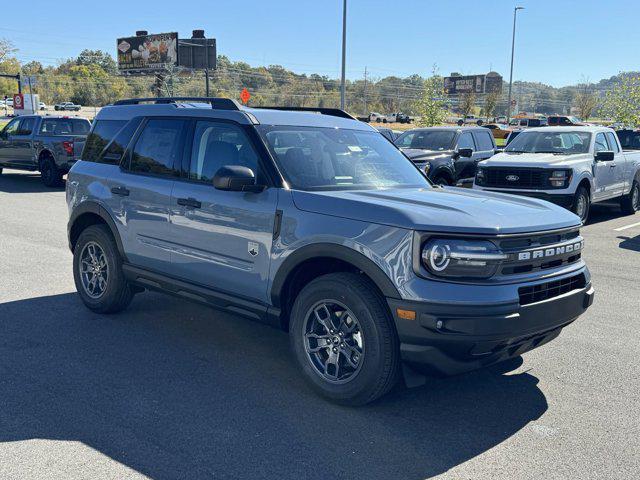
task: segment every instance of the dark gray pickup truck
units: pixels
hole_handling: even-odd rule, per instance
[[[3,168],[17,169],[31,171],[40,171],[43,182],[46,186],[53,187],[61,184],[62,178],[80,156],[91,125],[88,120],[80,118],[71,118],[63,116],[49,116],[27,115],[12,119],[0,133],[0,175]]]

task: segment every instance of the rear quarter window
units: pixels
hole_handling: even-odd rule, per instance
[[[127,122],[123,120],[97,120],[92,131],[88,135],[82,154],[82,161],[117,164],[119,161],[112,160],[99,156],[102,152],[111,141]]]

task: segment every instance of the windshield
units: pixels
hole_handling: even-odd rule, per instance
[[[591,137],[591,133],[570,131],[564,132],[527,132],[523,132],[510,142],[504,152],[521,153],[543,153],[566,154],[588,153]]]
[[[275,158],[283,174],[292,188],[303,190],[332,190],[413,187],[430,187],[429,183],[419,170],[391,143],[377,132],[316,127],[286,126],[257,126],[259,131]]]
[[[456,132],[445,130],[417,130],[408,132],[399,137],[395,142],[398,147],[403,148],[410,148],[437,151],[449,150],[453,148],[453,142]]]

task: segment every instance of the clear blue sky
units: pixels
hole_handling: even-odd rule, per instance
[[[514,78],[560,86],[579,82],[582,76],[594,81],[628,70],[640,70],[640,59],[636,49],[640,42],[640,0],[634,0],[524,0],[517,2],[510,0],[349,0],[347,74],[349,78],[361,78],[366,65],[374,78],[390,75],[428,74],[433,64],[437,64],[441,73],[486,73],[491,67],[508,79],[513,6],[522,5],[526,9],[519,12]],[[107,50],[115,56],[116,37],[133,35],[136,29],[144,29],[154,33],[177,31],[182,38],[188,38],[193,28],[201,28],[218,40],[218,52],[234,60],[242,60],[252,65],[280,64],[295,71],[339,76],[342,0],[82,0],[33,0],[22,2],[4,1],[0,37],[11,39],[19,49],[19,58],[24,61],[39,60],[45,65],[56,64],[56,60],[77,55],[84,48]]]

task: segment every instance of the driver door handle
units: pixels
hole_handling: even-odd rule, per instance
[[[193,208],[201,208],[201,202],[193,198],[189,197],[190,198],[178,198],[177,200],[177,204],[179,205],[188,207]]]

